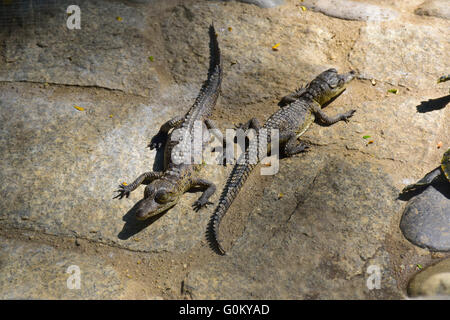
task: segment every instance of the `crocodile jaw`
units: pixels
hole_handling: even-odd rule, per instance
[[[158,203],[151,197],[148,198],[145,198],[139,201],[136,205],[136,213],[135,215],[137,220],[141,220],[142,221],[159,214],[169,209],[174,206],[179,201],[176,199],[167,203],[162,204]]]

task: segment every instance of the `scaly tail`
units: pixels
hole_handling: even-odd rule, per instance
[[[190,119],[196,119],[209,117],[215,105],[221,90],[221,85],[223,73],[221,54],[217,38],[216,32],[212,23],[209,28],[209,34],[210,40],[209,44],[210,54],[210,60],[207,79],[204,81],[199,93],[193,105],[190,109],[186,116],[187,122],[186,120],[187,131],[190,133],[194,124]]]
[[[228,179],[220,198],[219,203],[213,215],[212,216],[208,227],[207,236],[211,248],[219,254],[224,256],[225,252],[218,239],[218,232],[220,223],[229,208],[248,177],[250,173],[256,164],[249,162],[249,154],[257,151],[257,147],[255,144],[254,149],[251,145],[248,151],[241,155],[241,159],[245,156],[245,162],[239,165],[240,161],[235,165]]]

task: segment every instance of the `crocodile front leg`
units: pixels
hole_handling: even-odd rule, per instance
[[[161,148],[165,143],[167,139],[168,133],[172,128],[176,127],[181,124],[184,120],[184,117],[180,116],[176,116],[162,125],[160,128],[159,132],[153,137],[151,141],[148,145],[148,147],[152,150],[156,148],[157,149]]]
[[[353,114],[357,111],[355,110],[351,110],[345,113],[341,114],[338,115],[334,117],[330,117],[324,113],[321,107],[318,103],[316,103],[312,106],[312,110],[317,119],[321,121],[326,125],[331,125],[339,121],[344,121],[348,122],[348,119],[353,116]]]
[[[150,184],[153,180],[160,178],[164,174],[161,172],[148,172],[141,174],[133,183],[126,185],[123,184],[119,185],[119,189],[115,191],[120,193],[113,198],[114,199],[116,198],[121,199],[125,196],[128,198],[131,192],[135,190],[136,188],[142,184],[146,185]]]
[[[194,202],[193,207],[195,211],[198,211],[203,207],[209,204],[214,204],[211,202],[207,200],[215,193],[216,188],[215,184],[207,180],[199,178],[200,179],[193,179],[191,187],[199,187],[203,189],[204,191],[198,200]]]

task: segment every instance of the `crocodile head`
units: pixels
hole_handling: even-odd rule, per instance
[[[356,72],[352,71],[344,74],[338,74],[337,69],[332,68],[323,72],[316,77],[309,85],[307,91],[312,95],[314,100],[324,107],[330,103],[334,100],[341,94],[345,91],[347,85],[355,78]]]
[[[174,191],[173,193],[174,186],[167,181],[161,180],[155,180],[150,184],[146,186],[144,193],[144,198],[137,203],[135,208],[136,210],[136,218],[139,220],[145,220],[151,217],[159,214],[169,209],[175,205],[178,201],[179,197]]]

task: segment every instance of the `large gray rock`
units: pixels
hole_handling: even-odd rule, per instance
[[[446,259],[434,265],[429,267],[417,274],[410,282],[408,286],[408,294],[413,297],[429,297],[436,298],[443,297],[448,299],[450,296],[450,259]]]
[[[338,1],[334,0],[306,0],[301,3],[306,7],[315,11],[321,12],[329,16],[349,20],[372,21],[383,21],[395,19],[399,14],[394,10],[363,2],[359,2],[348,0],[342,0]]]
[[[442,185],[439,191],[433,186],[428,186],[423,192],[409,200],[402,217],[400,227],[405,237],[410,241],[416,245],[436,251],[450,251],[450,185],[446,186]]]
[[[400,297],[394,276],[390,269],[389,256],[384,246],[384,236],[395,213],[395,191],[384,173],[370,164],[352,164],[341,158],[329,157],[325,154],[310,156],[306,155],[281,162],[282,169],[276,176],[270,177],[271,183],[257,199],[245,198],[251,203],[242,207],[239,202],[233,207],[240,211],[250,206],[250,215],[241,236],[236,240],[226,256],[190,271],[185,281],[194,298],[235,299],[297,299],[396,298]],[[369,290],[366,284],[368,276],[367,269],[370,265],[377,265],[381,272],[381,289]],[[246,184],[247,193],[253,193],[251,184]],[[221,225],[226,229],[226,218]],[[233,216],[233,209],[228,214]]]
[[[97,92],[79,89],[68,92],[63,88],[41,88],[36,85],[3,85],[0,94],[0,112],[3,124],[0,136],[0,149],[4,154],[0,161],[0,176],[4,182],[0,187],[0,192],[4,200],[0,202],[0,219],[2,223],[12,227],[32,229],[50,234],[80,237],[143,251],[168,250],[186,250],[203,239],[208,217],[203,211],[194,212],[190,206],[200,194],[189,193],[184,196],[181,204],[158,219],[138,223],[130,209],[144,195],[141,187],[128,198],[120,201],[112,199],[119,184],[125,181],[130,182],[142,173],[152,169],[155,155],[146,147],[150,138],[164,121],[189,108],[198,89],[171,87],[171,95],[157,103],[151,104],[107,91]],[[215,182],[225,179],[217,172]],[[204,176],[210,175],[213,170],[205,168]],[[75,109],[75,104],[86,109],[82,112]]]
[[[298,1],[285,1],[285,5],[269,10],[237,2],[156,0],[143,5],[130,2],[81,2],[85,39],[78,38],[79,34],[60,30],[44,24],[34,30],[21,29],[11,36],[1,29],[0,90],[0,180],[0,226],[21,232],[27,228],[52,239],[85,238],[103,256],[106,245],[150,253],[129,253],[153,260],[148,269],[142,269],[142,279],[170,279],[160,287],[153,281],[147,282],[151,296],[180,298],[180,282],[185,278],[184,289],[198,297],[265,298],[384,298],[401,296],[396,276],[404,250],[412,250],[411,261],[417,248],[401,237],[398,225],[403,203],[394,199],[404,184],[413,183],[441,159],[434,142],[442,141],[445,149],[449,144],[448,112],[443,108],[427,113],[417,113],[416,107],[422,101],[447,94],[449,88],[434,83],[447,62],[446,20],[431,19],[426,27],[414,24],[420,20],[401,6],[397,20],[383,22],[374,32],[363,22],[332,18],[310,10],[303,12]],[[207,29],[212,20],[215,24],[224,61],[224,76],[221,99],[212,117],[223,130],[256,115],[262,122],[277,109],[277,100],[331,66],[343,72],[354,67],[363,72],[362,77],[375,77],[376,85],[361,79],[355,80],[344,94],[324,111],[331,115],[355,108],[357,112],[349,123],[339,123],[329,127],[314,125],[303,138],[312,145],[309,153],[281,161],[281,172],[273,177],[261,177],[256,169],[221,225],[220,235],[230,252],[225,258],[215,255],[207,246],[204,235],[213,207],[195,213],[190,206],[200,194],[186,193],[176,206],[160,217],[139,224],[129,211],[142,196],[142,187],[123,201],[111,200],[118,184],[153,168],[155,154],[145,147],[162,123],[190,107],[205,77],[208,64]],[[202,174],[217,184],[218,191],[211,200],[216,202],[229,168],[207,166]],[[382,275],[381,290],[369,290],[366,285],[369,265],[379,265]],[[412,78],[426,84],[409,89],[400,86],[398,95],[386,94],[392,83],[411,84]],[[391,244],[396,231],[401,245]],[[372,135],[372,145],[361,136]],[[130,288],[137,298],[143,291]],[[75,110],[74,105],[84,107],[84,111]],[[271,48],[279,42],[278,52]],[[19,269],[30,270],[17,263]]]
[[[1,238],[0,251],[0,299],[118,299],[124,292],[124,284],[115,270],[110,266],[105,264],[105,261],[97,257],[75,253],[68,250],[58,250],[48,245],[17,241]],[[80,271],[80,288],[76,289],[76,281],[70,281],[69,277],[74,275],[75,268]]]

